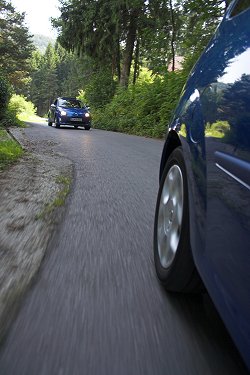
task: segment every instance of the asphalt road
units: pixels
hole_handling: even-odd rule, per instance
[[[54,149],[73,161],[75,169],[74,183],[67,202],[66,211],[50,244],[44,261],[35,283],[25,298],[19,313],[0,352],[0,375],[7,375],[197,375],[228,375],[247,374],[243,364],[222,323],[214,310],[208,296],[195,298],[167,294],[159,284],[154,273],[152,243],[154,213],[158,184],[158,173],[163,141],[97,130],[88,131],[71,128],[56,128],[38,124],[24,130],[32,140],[51,140],[55,142]]]

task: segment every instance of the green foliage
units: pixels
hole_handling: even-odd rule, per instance
[[[11,88],[7,80],[4,78],[0,76],[0,127],[7,127],[15,125],[21,126],[21,122],[17,119],[16,115],[17,115],[16,111],[12,110],[9,106],[11,92]]]
[[[33,103],[29,101],[24,97],[19,95],[13,94],[9,101],[8,105],[6,109],[5,113],[0,122],[0,125],[3,127],[18,126],[22,127],[23,125],[22,121],[20,121],[23,117],[27,117],[35,114],[35,109]]]
[[[94,111],[93,116],[95,127],[103,129],[153,137],[161,137],[165,134],[166,126],[170,120],[186,78],[182,73],[173,73],[165,74],[164,78],[155,77],[153,82],[147,81],[140,81],[134,86],[130,85],[127,90],[119,88],[112,102],[101,109]]]
[[[85,90],[85,95],[87,103],[92,107],[97,108],[101,108],[111,101],[114,95],[116,85],[113,79],[110,71],[106,70],[101,70],[92,75],[91,81],[86,85]]]
[[[209,0],[205,2],[193,0],[152,0],[148,1],[138,0],[121,0],[117,1],[107,0],[60,0],[60,17],[52,22],[59,32],[59,37],[54,47],[49,44],[43,54],[36,51],[32,59],[32,81],[30,87],[30,98],[35,104],[40,115],[47,113],[50,104],[57,96],[80,96],[83,102],[91,106],[95,125],[101,128],[159,137],[163,135],[177,101],[183,85],[190,70],[212,35],[223,13],[226,2],[222,0]],[[185,57],[183,72],[169,72],[169,63],[175,68],[174,59],[176,55]],[[143,67],[147,67],[154,78],[144,77],[141,72]],[[215,122],[217,114],[215,111]]]
[[[116,3],[111,0],[101,1],[82,0],[80,4],[78,0],[60,0],[61,5],[60,9],[61,15],[58,19],[54,19],[53,22],[54,26],[60,30],[59,41],[63,47],[69,51],[76,51],[79,55],[84,54],[97,59],[103,63],[111,61],[115,50],[115,35],[117,19],[113,17],[113,8]]]
[[[18,13],[8,0],[0,0],[0,28],[1,32],[0,36],[0,69],[8,79],[15,89],[17,91],[22,89],[26,83],[29,70],[29,60],[33,47],[31,37],[28,32],[28,30],[24,23],[24,14]]]
[[[20,145],[11,138],[10,137],[6,131],[7,130],[1,130],[0,128],[0,170],[4,169],[6,166],[15,161],[22,155],[23,151]]]
[[[80,90],[78,93],[77,98],[79,100],[83,103],[89,105],[89,103],[87,101],[86,97],[85,92],[84,90]]]
[[[89,82],[93,69],[93,65],[91,60],[87,57],[81,58],[72,53],[69,53],[59,45],[56,50],[58,57],[56,70],[58,79],[59,86],[58,91],[59,95],[64,96],[69,96],[76,97],[79,91],[85,88],[85,87]]]
[[[141,36],[141,53],[146,60],[148,68],[150,68],[154,74],[155,73],[165,74],[168,68],[169,63],[173,60],[173,53],[176,55],[180,53],[179,43],[182,29],[182,20],[181,18],[182,14],[181,9],[177,1],[165,0],[161,1],[155,0],[151,0],[147,6],[148,8],[144,22],[140,32]]]
[[[58,82],[57,71],[58,57],[56,53],[55,48],[49,43],[44,54],[42,54],[38,51],[35,52],[32,57],[32,63],[33,71],[31,75],[32,80],[30,87],[30,98],[37,108],[38,115],[44,115],[48,110],[49,106],[54,99],[54,98],[58,96]]]
[[[50,44],[48,45],[44,54],[43,54],[36,50],[33,54],[31,63],[33,71],[31,75],[30,94],[30,98],[37,108],[38,115],[44,116],[48,111],[50,104],[54,101],[56,97],[63,96],[70,96],[75,97],[81,89],[83,89],[88,82],[89,72],[92,68],[90,61],[86,58],[80,58],[72,53],[69,53],[57,43],[54,47]]]
[[[29,101],[23,96],[14,94],[11,98],[8,107],[10,111],[14,113],[18,116],[26,115],[34,115],[36,111],[33,103]]]
[[[0,126],[3,127],[7,128],[11,126],[17,126],[22,127],[24,126],[22,122],[17,118],[17,116],[16,112],[11,110],[8,107],[7,109],[4,116],[0,122]]]
[[[0,76],[0,121],[2,120],[5,114],[7,107],[10,95],[10,87],[6,79],[5,78]]]
[[[186,70],[189,71],[208,42],[224,12],[227,1],[219,0],[209,0],[205,2],[194,0],[153,0],[149,1],[137,0],[121,0],[117,1],[89,0],[60,0],[61,5],[60,9],[61,13],[60,17],[52,21],[59,32],[59,42],[69,51],[74,51],[83,56],[91,57],[98,68],[105,66],[112,67],[113,76],[117,76],[119,84],[127,88],[133,57],[135,72],[141,66],[146,64],[153,72],[162,74],[166,72],[170,62],[173,62],[177,54],[186,57]],[[171,67],[174,71],[174,63]]]
[[[181,50],[184,52],[185,60],[184,68],[189,72],[193,66],[208,43],[224,13],[226,4],[224,0],[211,0],[204,2],[193,0],[183,0],[181,2],[183,7],[182,14],[182,20],[181,33],[179,43]]]

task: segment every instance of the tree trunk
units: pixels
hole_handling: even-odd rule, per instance
[[[133,84],[135,85],[137,79],[139,74],[139,49],[140,45],[139,38],[137,38],[135,53],[134,63],[134,67]]]
[[[174,13],[172,4],[172,0],[169,0],[170,9],[171,19],[172,32],[171,35],[171,48],[172,62],[172,66],[171,70],[174,71],[175,71],[175,26]]]
[[[121,76],[121,72],[120,61],[121,63],[120,59],[121,61],[120,54],[120,42],[118,37],[117,40],[117,51],[116,66],[117,70],[118,82],[120,82]]]
[[[122,68],[121,71],[120,85],[123,87],[128,87],[130,72],[132,60],[135,41],[136,39],[137,23],[139,11],[138,9],[135,9],[131,12],[130,17],[130,21],[129,26],[126,43]]]

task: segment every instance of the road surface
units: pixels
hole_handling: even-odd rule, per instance
[[[7,375],[209,375],[228,375],[247,374],[243,364],[222,323],[215,312],[208,297],[191,297],[168,294],[159,285],[154,272],[152,243],[154,213],[158,184],[159,163],[163,145],[162,141],[92,129],[88,131],[66,127],[59,129],[42,124],[34,124],[23,131],[33,141],[50,140],[54,151],[63,154],[74,162],[74,181],[66,205],[66,212],[50,244],[45,258],[34,285],[25,297],[19,313],[0,352],[0,375]]]

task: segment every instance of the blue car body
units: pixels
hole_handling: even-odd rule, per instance
[[[50,107],[48,114],[48,124],[50,127],[54,121],[56,127],[60,127],[62,125],[71,125],[75,127],[81,126],[85,127],[85,129],[89,130],[91,126],[91,117],[88,109],[86,106],[82,106],[81,102],[75,98],[65,97],[58,97],[55,101]]]
[[[189,210],[190,238],[193,260],[200,276],[248,367],[250,368],[250,202],[250,1],[234,1],[230,6],[215,34],[191,73],[188,79],[168,130],[162,156],[160,171],[160,179],[169,156],[174,148],[181,145],[183,152],[187,171]]]

